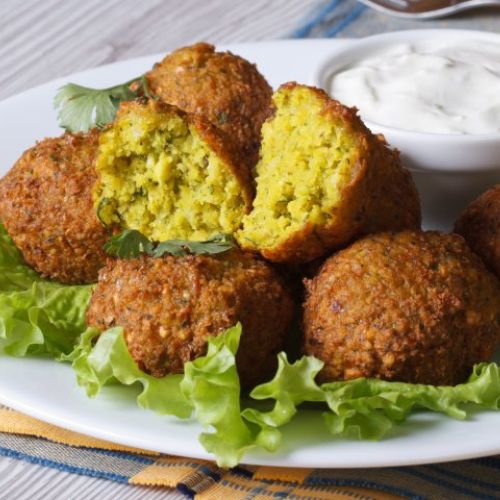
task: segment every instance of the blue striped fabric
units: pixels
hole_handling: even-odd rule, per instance
[[[39,456],[35,456],[12,449],[3,447],[0,447],[0,456],[22,460],[33,464],[40,465],[66,472],[71,473],[111,480],[114,481],[127,483],[130,477],[91,468],[70,465],[59,461],[43,458]]]
[[[376,34],[383,32],[413,29],[443,28],[472,29],[500,32],[500,12],[493,10],[481,10],[475,11],[469,15],[465,14],[449,18],[429,20],[412,20],[402,19],[385,15],[367,7],[356,0],[330,0],[324,2],[307,17],[302,24],[290,33],[291,38],[348,37],[358,37]]]
[[[366,8],[363,4],[348,0],[333,0],[326,3],[297,29],[290,35],[295,38],[314,37],[334,37],[345,29],[350,24],[355,21]]]
[[[324,22],[327,17],[332,11],[338,7],[342,0],[331,0],[320,9],[317,13],[313,13],[309,19],[305,21],[302,25],[293,32],[292,37],[297,38],[303,38],[309,35],[313,29]]]
[[[361,15],[363,11],[365,11],[367,7],[362,4],[357,4],[338,22],[325,32],[325,37],[334,37],[345,29]]]

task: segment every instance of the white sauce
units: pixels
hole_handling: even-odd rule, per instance
[[[357,107],[362,118],[372,122],[407,130],[434,133],[473,134],[500,133],[500,44],[475,41],[459,42],[422,46],[406,44],[400,44],[362,60],[331,77],[329,90],[332,96],[347,105]]]

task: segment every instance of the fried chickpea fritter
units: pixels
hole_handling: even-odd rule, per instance
[[[138,230],[151,239],[158,241],[171,239],[204,240],[218,233],[233,233],[240,227],[243,216],[250,210],[253,196],[253,188],[249,172],[230,141],[225,140],[216,128],[200,117],[187,114],[173,106],[150,100],[149,102],[128,102],[121,105],[114,123],[102,133],[96,164],[99,180],[94,191],[95,205],[99,218],[107,225],[124,227]]]
[[[468,376],[473,365],[490,359],[500,335],[500,283],[485,267],[460,236],[431,232],[404,231],[399,233],[384,233],[368,236],[329,258],[315,278],[306,282],[307,296],[304,307],[305,353],[317,356],[326,364],[320,373],[321,381],[351,379],[359,377],[373,377],[390,380],[438,385],[457,384]]]
[[[281,87],[273,96],[274,114],[263,124],[261,154],[256,170],[256,196],[251,213],[244,218],[244,227],[236,236],[243,249],[258,251],[270,261],[294,263],[311,261],[345,245],[356,236],[373,231],[412,229],[420,228],[420,205],[417,191],[410,175],[400,164],[398,153],[388,148],[381,138],[371,134],[353,110],[332,99],[322,90],[292,83]]]
[[[16,245],[21,251],[27,263],[44,276],[68,284],[91,283],[97,281],[98,270],[104,265],[106,257],[102,247],[108,237],[107,232],[95,215],[91,190],[97,178],[93,164],[97,150],[99,133],[94,130],[86,134],[65,134],[60,137],[45,139],[26,151],[0,182],[0,219]]]
[[[98,284],[93,294],[87,314],[88,324],[102,330],[115,326],[121,326],[131,355],[141,369],[157,377],[172,373],[182,373],[185,363],[205,354],[208,337],[217,335],[238,322],[242,323],[243,332],[236,365],[244,387],[250,387],[272,375],[276,367],[276,354],[281,348],[294,312],[293,301],[275,271],[266,263],[251,255],[234,251],[213,256],[164,257],[160,258],[142,257],[137,259],[109,261],[106,267],[101,270]]]
[[[472,250],[482,258],[488,268],[500,279],[500,183],[481,195],[469,205],[461,215],[456,224],[454,231],[464,237]]]
[[[199,114],[229,135],[241,150],[244,158],[250,166],[254,166],[258,158],[261,125],[267,116],[272,90],[267,82],[254,65],[244,59],[229,52],[216,52],[214,46],[204,43],[200,43],[173,51],[145,75],[151,92],[166,103],[175,105],[188,112]]]

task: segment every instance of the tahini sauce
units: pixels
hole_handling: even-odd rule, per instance
[[[500,133],[500,44],[478,41],[438,43],[434,48],[421,48],[417,45],[405,43],[393,46],[340,71],[331,77],[329,90],[332,96],[347,105],[357,107],[362,118],[379,124],[417,132],[460,134],[485,134]]]

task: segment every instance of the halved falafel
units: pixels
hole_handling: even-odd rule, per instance
[[[91,283],[97,281],[98,270],[105,264],[106,256],[102,248],[109,235],[97,218],[93,209],[92,189],[97,177],[93,164],[97,151],[99,134],[95,129],[86,134],[74,134],[66,133],[60,137],[45,139],[26,151],[0,182],[0,219],[16,245],[21,251],[26,262],[45,277],[69,284]]]
[[[176,50],[168,55],[145,75],[151,92],[165,103],[176,105],[187,112],[199,114],[229,135],[241,150],[244,159],[251,166],[255,165],[258,158],[261,125],[268,114],[272,90],[264,77],[260,74],[255,65],[240,57],[228,52],[216,52],[214,46],[206,43],[199,43]]]
[[[148,256],[129,260],[110,260],[100,273],[99,282],[92,296],[87,314],[88,324],[102,330],[114,326],[123,326],[126,343],[132,356],[142,370],[158,377],[171,373],[182,373],[185,363],[205,354],[208,337],[217,335],[238,322],[242,323],[243,333],[237,357],[237,367],[243,386],[250,387],[272,375],[276,367],[276,354],[281,348],[294,312],[293,300],[279,277],[270,265],[252,255],[234,250],[221,255],[153,258]]]
[[[488,268],[500,279],[500,183],[481,195],[469,205],[461,215],[455,225],[454,231],[464,237],[472,250],[482,258]]]
[[[500,283],[485,267],[478,257],[470,251],[462,237],[435,232],[404,231],[397,233],[381,233],[365,237],[327,260],[316,277],[306,282],[307,296],[304,306],[304,352],[319,357],[325,364],[319,379],[326,381],[371,377],[407,382],[440,385],[457,384],[468,376],[473,365],[490,359],[500,335]]]
[[[415,229],[420,227],[420,208],[418,194],[410,175],[400,164],[398,153],[388,148],[381,138],[373,135],[364,125],[354,110],[346,107],[331,98],[321,90],[289,82],[282,87],[273,95],[274,115],[265,122],[262,129],[261,157],[256,167],[256,196],[251,213],[244,218],[244,226],[237,236],[240,245],[246,249],[259,252],[267,259],[279,262],[308,262],[348,243],[353,237],[369,231]]]
[[[204,240],[218,233],[233,233],[240,227],[243,216],[250,210],[253,190],[249,172],[230,142],[226,139],[210,124],[198,116],[186,114],[176,107],[151,100],[122,103],[114,123],[101,136],[96,166],[99,178],[94,193],[96,210],[100,219],[107,225],[124,227],[138,230],[151,239],[158,241],[171,239]]]

